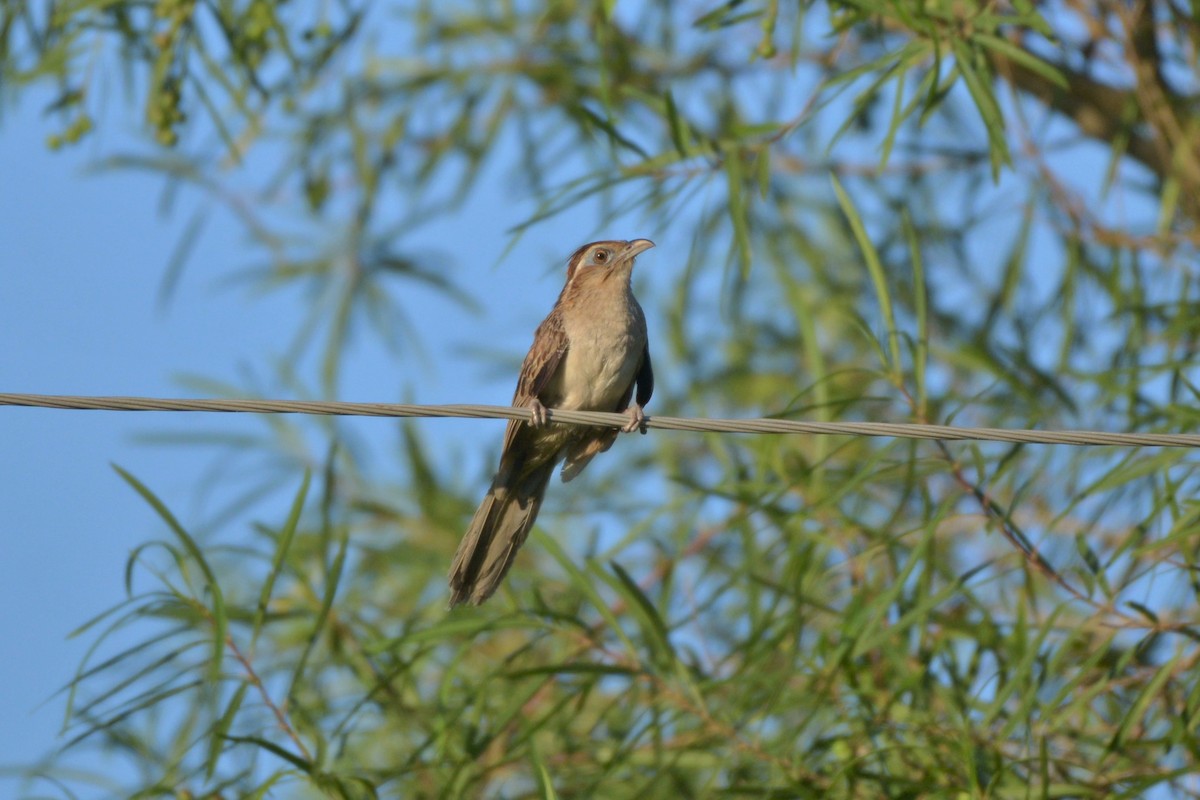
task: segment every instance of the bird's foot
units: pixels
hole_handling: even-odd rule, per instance
[[[625,411],[625,415],[629,418],[629,422],[620,429],[624,432],[631,433],[635,431],[639,431],[643,434],[647,434],[646,417],[640,404],[634,403]]]
[[[533,428],[541,428],[547,424],[547,412],[545,407],[536,397],[531,399],[527,405],[531,409],[532,415],[532,419],[530,423]]]

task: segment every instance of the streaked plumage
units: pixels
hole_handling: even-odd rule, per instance
[[[572,480],[595,455],[608,449],[618,436],[618,430],[545,423],[544,408],[628,412],[631,422],[622,430],[631,431],[642,427],[642,407],[649,401],[654,387],[644,315],[631,290],[630,279],[635,256],[654,245],[647,240],[593,242],[578,249],[568,262],[567,282],[550,314],[539,326],[522,366],[512,405],[531,406],[539,423],[510,422],[506,430],[499,468],[460,545],[450,571],[451,605],[482,603],[497,589],[537,517],[549,479],[558,462],[565,459],[562,480]]]

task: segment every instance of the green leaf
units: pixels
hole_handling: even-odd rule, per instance
[[[743,281],[749,273],[752,257],[747,211],[744,192],[744,177],[742,167],[742,152],[731,145],[723,151],[728,193],[729,215],[733,229],[735,249]]]
[[[974,36],[974,41],[989,49],[994,50],[1046,78],[1063,90],[1069,89],[1069,84],[1060,70],[1031,53],[1013,44],[1004,38],[985,33],[977,32]]]
[[[287,694],[290,699],[303,677],[308,663],[319,639],[324,634],[344,570],[350,538],[345,533],[337,539],[337,549],[334,559],[327,572],[320,606],[303,650],[293,669]]]
[[[756,156],[756,170],[759,194],[762,199],[766,200],[769,196],[771,177],[770,148],[765,146],[757,151]]]
[[[1166,662],[1155,672],[1154,677],[1143,685],[1136,698],[1121,719],[1107,746],[1107,751],[1112,752],[1123,746],[1133,726],[1141,724],[1148,709],[1153,702],[1162,700],[1161,692],[1166,683],[1177,673],[1182,654],[1178,654]]]
[[[986,68],[981,64],[976,64],[975,53],[962,40],[952,39],[951,45],[956,57],[955,67],[963,79],[980,115],[988,136],[993,179],[998,179],[1000,166],[1011,162],[1007,144],[1004,133],[1005,127],[1003,116],[995,99],[989,77],[979,73],[979,68]]]
[[[622,642],[631,656],[639,658],[639,651],[624,632],[618,618],[612,611],[608,604],[596,590],[591,579],[579,569],[554,538],[543,534],[536,528],[532,535],[537,541],[559,564],[567,572],[571,584],[587,598],[612,631]]]
[[[885,366],[891,374],[891,380],[899,386],[902,379],[902,365],[899,344],[899,333],[897,329],[891,298],[883,268],[877,253],[866,232],[860,216],[836,175],[831,173],[830,178],[840,206],[850,225],[852,232],[862,254],[870,276],[886,329],[886,347],[890,355],[890,363],[885,362]]]
[[[641,671],[617,664],[572,662],[550,664],[514,670],[506,673],[505,677],[515,680],[534,676],[557,675],[635,676],[641,674]]]
[[[220,674],[228,623],[223,594],[219,584],[202,551],[191,535],[187,532],[165,505],[149,489],[130,473],[114,463],[112,468],[149,503],[181,542],[192,559],[200,569],[205,579],[211,598],[210,606],[212,629],[211,657],[208,670],[209,681],[216,681]]]
[[[530,753],[538,786],[539,796],[544,800],[557,800],[557,795],[554,789],[552,780],[540,755],[536,745],[531,745],[530,749]]]
[[[258,736],[226,736],[227,741],[239,744],[251,744],[276,756],[291,764],[305,773],[311,773],[314,766],[302,757],[289,751],[283,747]]]
[[[209,736],[209,749],[205,767],[206,779],[211,781],[216,771],[223,748],[223,744],[227,739],[229,731],[236,716],[241,707],[245,694],[249,687],[249,683],[242,683],[238,688],[228,703],[225,710],[214,726]]]
[[[916,415],[919,420],[928,421],[926,373],[929,348],[928,301],[928,289],[926,285],[921,248],[909,214],[905,209],[901,217],[904,234],[908,244],[913,271],[913,300],[917,324],[917,336],[913,361],[913,378],[915,385]]]
[[[681,157],[688,158],[691,154],[691,137],[687,124],[680,116],[671,91],[667,90],[664,95],[665,110],[671,139],[677,151]]]
[[[266,616],[270,599],[276,582],[283,568],[297,528],[307,495],[310,483],[311,473],[306,469],[301,486],[294,499],[287,518],[276,539],[276,544],[272,559],[271,569],[264,580],[256,606],[256,612],[252,626],[251,643],[251,652],[261,632]]]
[[[665,657],[673,662],[675,655],[670,639],[667,626],[650,600],[626,571],[615,560],[608,563],[617,578],[616,583],[609,581],[624,599],[628,607],[637,615],[646,638],[659,660]]]

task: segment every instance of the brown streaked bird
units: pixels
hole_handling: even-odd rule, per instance
[[[631,291],[631,275],[636,255],[655,245],[645,238],[628,241],[601,241],[582,246],[569,259],[566,283],[550,313],[537,328],[532,345],[523,362],[512,404],[531,407],[534,422],[509,421],[506,431],[499,468],[458,549],[450,571],[451,607],[464,603],[479,605],[496,591],[535,522],[549,480],[558,461],[565,459],[561,480],[570,482],[596,455],[609,449],[619,434],[617,429],[547,423],[546,407],[570,410],[626,412],[630,420],[621,431],[646,430],[643,409],[653,392],[653,378],[644,313]]]

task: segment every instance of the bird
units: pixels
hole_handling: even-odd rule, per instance
[[[450,609],[461,604],[480,605],[498,589],[537,518],[553,470],[561,459],[563,483],[574,479],[596,455],[609,449],[619,435],[618,429],[547,422],[546,408],[587,411],[624,412],[629,420],[619,431],[646,433],[645,406],[652,396],[654,381],[645,316],[632,291],[631,277],[637,255],[655,246],[649,239],[597,241],[578,248],[568,261],[565,285],[552,309],[535,331],[533,342],[522,364],[512,405],[531,408],[532,421],[512,420],[507,425],[498,469],[457,550],[449,573]]]

